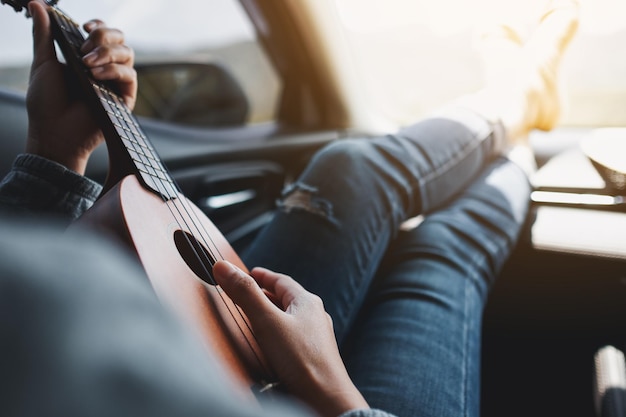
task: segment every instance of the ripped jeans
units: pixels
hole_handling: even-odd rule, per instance
[[[353,380],[371,406],[402,416],[478,416],[480,391],[480,334],[483,310],[490,287],[514,245],[527,212],[530,188],[526,175],[518,166],[498,154],[505,140],[502,128],[468,112],[457,111],[423,121],[396,134],[372,139],[351,139],[334,142],[318,153],[296,183],[286,190],[276,215],[244,255],[244,260],[250,267],[263,266],[292,276],[310,291],[320,296],[333,320],[342,355]],[[407,229],[400,226],[408,219],[421,214],[425,218],[419,226]]]

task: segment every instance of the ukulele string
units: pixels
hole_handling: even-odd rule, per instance
[[[196,213],[183,203],[182,213],[175,201],[183,201],[178,186],[173,183],[166,183],[160,176],[153,182],[157,187],[157,191],[179,228],[185,231],[175,213],[182,218],[187,230],[194,230],[201,232],[196,223],[201,223]],[[141,129],[130,111],[121,98],[107,88],[92,80],[92,84],[99,99],[104,104],[106,100],[110,107],[114,108],[118,111],[112,114],[108,112],[110,117],[115,117],[119,121],[124,120],[133,124],[134,129],[128,129],[128,133],[136,136],[133,130],[137,131],[145,145],[149,144],[146,136],[141,133]],[[79,25],[54,5],[51,9],[55,17],[54,21],[58,24],[68,43],[78,50],[85,40],[85,38],[80,30]],[[207,268],[207,263],[212,269],[213,264],[204,251],[196,249],[187,233],[182,233],[185,239],[205,273],[210,278],[213,285],[217,285],[212,274]],[[225,299],[222,291],[217,291],[222,302],[234,321],[260,366],[267,374],[271,375],[243,330]],[[203,226],[204,231],[201,243],[205,244],[206,250],[213,259],[225,259],[219,248]],[[234,303],[238,315],[245,324],[255,340],[257,340],[240,308]],[[192,217],[193,228],[186,221],[183,212],[189,215],[194,212],[195,221]],[[169,175],[158,158],[152,158],[165,174]],[[174,190],[174,194],[169,200],[166,196],[170,194],[170,187]],[[150,146],[145,146],[152,151],[156,157],[154,149]],[[69,38],[68,34],[73,35],[75,39]],[[121,119],[116,116],[125,115]],[[125,143],[126,151],[130,151]],[[205,240],[208,235],[209,241]],[[218,257],[214,256],[217,251]],[[171,209],[173,204],[175,210]]]
[[[91,81],[95,91],[109,117],[134,165],[144,182],[148,182],[146,176],[155,175],[147,170],[147,166],[152,166],[151,170],[160,170],[164,175],[169,175],[164,167],[160,162],[153,147],[148,144],[147,137],[141,133],[139,125],[133,119],[132,114],[122,99],[108,88],[95,81]],[[194,229],[188,224],[182,211],[174,205],[179,218],[183,220],[182,225],[168,201],[180,199],[180,193],[173,182],[167,181],[159,176],[155,176],[148,186],[154,189],[167,206],[178,227],[182,230],[190,230]],[[188,244],[193,249],[198,261],[204,268],[206,273],[211,279],[210,284],[217,285],[206,267],[206,263],[212,265],[211,260],[207,258],[203,259],[195,248],[188,236],[184,234]],[[213,246],[221,257],[215,243],[211,240],[211,246],[205,241],[209,254],[215,258]],[[74,22],[74,34],[82,36]],[[142,169],[137,164],[143,164],[146,168]],[[148,163],[142,156],[153,161]],[[184,210],[188,216],[188,211]]]
[[[239,326],[239,322],[235,316],[236,314],[243,323],[257,343],[258,345],[258,342],[249,322],[241,309],[237,304],[233,303],[236,313],[231,310],[224,299],[224,303],[243,336],[250,350],[255,357],[260,367],[265,371],[266,375],[273,375],[261,359],[258,352],[246,336],[244,331]],[[185,198],[175,199],[172,203],[177,206],[177,202],[182,205],[185,212],[193,217],[191,220],[198,233],[200,230],[197,225],[199,223],[203,231],[208,236],[212,243],[214,243],[203,224],[198,217],[197,213],[191,206],[189,201]],[[225,259],[215,244],[216,251],[219,253],[220,259],[225,260]],[[222,292],[220,291],[218,293],[223,300]]]
[[[168,201],[163,197],[165,203],[174,217],[174,210],[168,207],[174,206],[175,210],[182,218],[185,224],[186,230],[191,231],[195,229],[196,233],[190,233],[194,236],[200,236],[203,238],[199,242],[204,243],[206,250],[214,260],[218,259],[225,260],[218,246],[211,237],[207,230],[188,200],[180,193],[180,190],[176,190],[177,196]],[[240,307],[234,303],[233,304],[236,313],[231,309],[225,299],[222,291],[218,290],[218,294],[231,317],[237,326],[250,350],[253,354],[260,368],[263,369],[266,375],[272,375],[272,372],[266,367],[259,354],[240,326],[237,316],[241,320],[257,343],[256,337]],[[213,274],[208,272],[207,263],[212,268],[213,264],[211,259],[208,258],[202,249],[198,250],[191,242],[191,239],[184,232],[183,234],[188,244],[192,249],[196,257],[199,261],[204,273],[210,277],[212,283],[217,287]],[[181,215],[181,208],[178,206],[182,206],[182,210],[187,216]],[[208,245],[207,236],[212,245]],[[188,217],[191,221],[191,225],[187,222]],[[180,226],[178,219],[176,223]],[[214,252],[210,247],[215,248]],[[218,256],[214,256],[217,251]]]
[[[217,244],[207,231],[196,212],[182,194],[178,186],[174,183],[157,176],[152,183],[156,186],[156,190],[166,206],[179,229],[191,234],[183,233],[182,235],[201,268],[204,276],[209,278],[209,284],[219,287],[212,273],[212,267],[217,259],[226,260]],[[264,364],[255,348],[241,327],[237,317],[243,322],[255,341],[256,337],[239,306],[233,303],[236,314],[224,297],[224,292],[218,289],[217,293],[226,310],[233,320],[259,365],[267,375],[272,375]],[[156,158],[150,158],[155,161],[159,161],[154,149],[148,145],[147,138],[141,134],[140,127],[134,120],[130,111],[124,103],[114,93],[108,92],[114,99],[114,103],[126,124],[133,123],[143,143]],[[196,239],[199,243],[204,245],[205,251],[193,244],[192,237]],[[161,169],[166,173],[166,168],[159,163]],[[130,129],[127,133],[138,136]],[[167,177],[171,178],[168,172]],[[139,140],[135,136],[135,141]]]
[[[224,259],[213,239],[208,235],[208,240],[203,236],[202,241],[197,241],[204,244],[206,251],[211,258],[207,257],[203,250],[198,250],[189,236],[199,235],[199,228],[190,216],[190,210],[185,207],[181,209],[176,202],[183,200],[179,188],[173,181],[169,180],[171,177],[156,155],[154,148],[148,144],[147,139],[141,132],[138,124],[134,121],[130,112],[121,99],[111,92],[106,92],[112,99],[109,105],[114,106],[116,121],[121,125],[115,127],[123,130],[117,132],[121,138],[135,166],[139,172],[140,176],[149,187],[154,189],[167,206],[179,229],[190,232],[190,235],[183,233],[186,242],[191,249],[202,268],[205,276],[209,278],[209,284],[217,285],[208,268],[214,266],[214,259]],[[124,135],[132,136],[132,139]],[[155,177],[153,171],[157,173]]]
[[[204,244],[205,251],[195,246],[187,233],[183,233],[183,237],[200,265],[205,276],[210,278],[210,284],[217,286],[211,271],[215,260],[225,258],[199,218],[196,211],[192,209],[188,201],[182,195],[177,185],[158,176],[151,182],[156,186],[156,190],[167,207],[180,230],[187,230],[193,236],[202,238],[197,240],[200,244]],[[155,151],[148,143],[145,135],[141,134],[140,127],[133,118],[131,112],[119,97],[106,89],[98,87],[112,98],[108,106],[113,106],[117,110],[115,114],[118,122],[126,124],[128,126],[119,126],[127,135],[133,135],[136,143],[143,147],[151,153],[153,163],[159,161]],[[267,368],[241,326],[240,321],[244,325],[255,340],[257,339],[240,307],[233,303],[235,311],[231,308],[225,299],[222,291],[217,291],[218,295],[234,322],[260,367],[268,375],[272,374]],[[158,163],[158,167],[166,174],[166,169],[162,164]],[[136,147],[134,151],[141,151]],[[122,136],[122,132],[117,133]],[[167,178],[171,178],[168,173]],[[141,178],[146,178],[143,174]]]
[[[218,286],[210,270],[214,264],[214,260],[225,259],[218,246],[201,222],[196,212],[191,207],[178,188],[175,183],[167,181],[158,176],[151,182],[156,186],[156,190],[168,209],[177,226],[182,230],[188,231],[200,244],[204,244],[205,251],[196,247],[187,233],[183,233],[183,237],[200,265],[205,276],[210,279],[210,284]],[[127,107],[118,96],[107,90],[103,90],[113,99],[108,105],[114,105],[117,111],[115,115],[118,122],[132,123],[138,133],[133,132],[129,127],[119,126],[126,134],[135,136],[135,142],[141,141],[140,146],[144,145],[156,157],[156,152],[147,142],[147,138],[141,134],[139,125],[134,121]],[[239,325],[235,316],[239,316],[250,332],[254,336],[249,324],[239,307],[235,305],[237,313],[233,312],[226,301],[222,292],[217,291],[229,313],[235,321],[246,342],[257,357],[257,353]],[[162,164],[158,164],[165,173],[166,168]],[[157,158],[149,158],[155,161],[160,160]],[[135,148],[135,152],[140,150]]]
[[[199,253],[195,246],[191,242],[188,236],[184,234],[186,241],[193,250],[196,257],[200,260],[200,255],[203,255],[204,259],[200,261],[204,273],[210,277],[213,284],[217,286],[214,278],[205,265],[209,264],[211,268],[214,264],[214,260],[227,260],[221,252],[218,245],[213,239],[198,215],[197,210],[195,210],[188,199],[184,198],[177,185],[173,183],[175,187],[175,197],[165,202],[168,206],[173,205],[182,218],[188,231],[194,229],[196,233],[192,233],[192,236],[201,236],[200,243],[204,243],[206,250],[213,259],[206,258],[204,250],[200,249]],[[265,366],[258,353],[239,325],[236,315],[241,320],[256,341],[256,336],[251,328],[250,324],[239,306],[233,303],[237,313],[235,314],[228,306],[221,291],[217,291],[223,301],[229,313],[237,325],[245,340],[260,366],[268,376],[272,374]],[[191,225],[188,223],[187,219],[191,220]],[[186,214],[182,216],[181,211]],[[172,210],[169,211],[174,215]],[[163,183],[162,179],[159,183]],[[178,206],[182,206],[182,209]]]

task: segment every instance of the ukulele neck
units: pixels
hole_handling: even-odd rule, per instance
[[[95,115],[99,121],[107,143],[110,168],[105,187],[105,191],[128,175],[134,175],[138,177],[145,188],[159,195],[166,201],[179,197],[180,191],[162,163],[157,153],[124,100],[105,83],[94,80],[83,63],[80,49],[85,40],[79,25],[55,6],[50,8],[50,15],[55,39],[68,64],[76,73]]]

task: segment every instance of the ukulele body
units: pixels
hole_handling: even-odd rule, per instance
[[[220,287],[205,282],[203,273],[212,268],[208,262],[200,272],[193,263],[198,251],[190,250],[189,241],[195,239],[207,250],[247,271],[241,260],[211,221],[192,203],[181,194],[176,200],[165,201],[154,193],[146,190],[134,175],[128,175],[110,189],[71,227],[95,229],[100,233],[111,234],[120,239],[136,254],[157,296],[165,305],[170,307],[197,331],[208,347],[244,386],[251,387],[264,380],[265,365],[246,318],[239,309],[223,292]]]

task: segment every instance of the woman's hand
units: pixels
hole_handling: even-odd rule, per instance
[[[29,117],[29,128],[26,152],[42,156],[64,165],[80,174],[84,174],[87,162],[91,154],[105,139],[82,98],[82,93],[71,71],[57,60],[47,8],[40,0],[29,2],[29,12],[33,19],[34,54],[27,97],[27,106]],[[130,108],[135,105],[137,86],[136,72],[133,67],[134,61],[134,52],[124,44],[124,36],[120,31],[106,27],[104,23],[98,20],[92,20],[84,25],[84,29],[90,34],[81,49],[84,64],[89,68],[94,79],[102,81],[111,81],[114,87]]]
[[[216,280],[230,298],[243,309],[249,319],[257,340],[270,365],[284,387],[292,394],[300,399],[324,416],[335,417],[348,410],[368,408],[368,405],[349,377],[339,353],[335,339],[331,319],[324,309],[321,298],[309,292],[288,276],[260,268],[253,269],[250,276],[228,262],[220,261],[215,264],[214,273]]]

